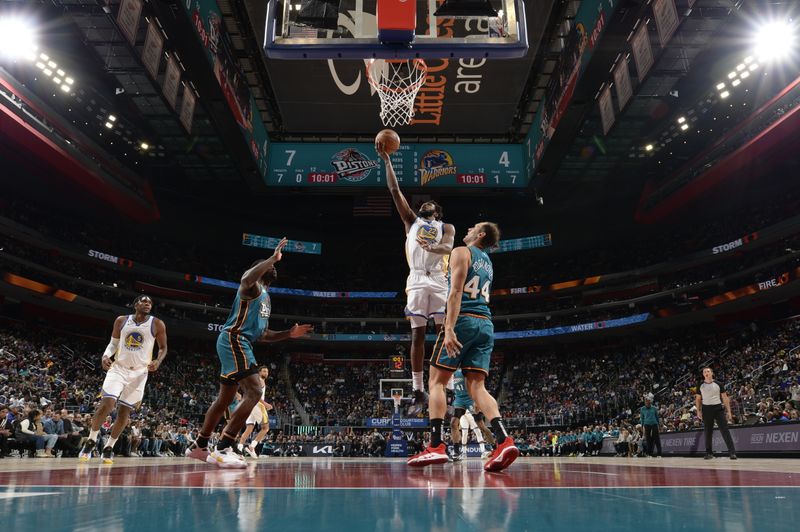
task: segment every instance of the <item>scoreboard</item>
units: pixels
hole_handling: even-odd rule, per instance
[[[400,186],[431,188],[525,188],[528,183],[522,144],[404,144],[390,158]],[[270,148],[269,169],[265,182],[270,186],[331,188],[348,187],[386,187],[385,167],[371,143],[271,143]]]

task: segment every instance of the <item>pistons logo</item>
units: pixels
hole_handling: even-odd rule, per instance
[[[271,306],[270,301],[266,300],[261,302],[259,312],[259,316],[263,319],[269,319],[271,312]]]
[[[125,338],[125,347],[130,350],[135,351],[141,349],[143,345],[144,341],[143,335],[138,332],[130,332]]]
[[[378,168],[378,162],[370,159],[355,148],[346,148],[333,155],[331,163],[340,179],[352,182],[360,182],[370,175],[372,170]]]

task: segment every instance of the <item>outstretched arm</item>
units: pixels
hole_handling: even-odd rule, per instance
[[[386,170],[386,182],[393,199],[396,208],[403,222],[407,233],[413,223],[416,219],[416,215],[410,207],[406,199],[400,190],[396,175],[392,166],[389,155],[385,152],[382,145],[376,144],[375,148],[378,154],[385,164]]]
[[[282,259],[282,251],[288,241],[284,236],[276,247],[271,257],[247,270],[242,276],[240,283],[240,295],[252,298],[259,296],[254,289],[258,280],[278,262]]]
[[[446,255],[450,254],[453,248],[454,243],[455,229],[452,224],[445,224],[443,227],[443,234],[439,244],[431,244],[418,236],[417,241],[421,248],[429,252],[437,254]]]
[[[166,329],[164,322],[160,319],[156,319],[155,328],[156,326],[156,338],[159,348],[158,355],[156,359],[150,362],[147,369],[151,372],[157,371],[166,356],[168,351]]]
[[[303,337],[313,331],[313,326],[309,324],[302,324],[304,325],[295,324],[292,328],[282,331],[274,331],[269,329],[265,330],[263,334],[259,339],[259,341],[270,343],[281,341],[292,338],[298,338]]]

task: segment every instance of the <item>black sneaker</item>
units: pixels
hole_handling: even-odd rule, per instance
[[[79,454],[79,460],[82,462],[88,462],[92,455],[92,451],[96,446],[96,442],[90,439],[86,441]]]
[[[705,460],[709,460],[714,458],[714,455],[711,453],[706,453],[704,457]]]
[[[103,449],[102,454],[102,463],[105,464],[109,465],[113,464],[113,450],[111,447],[107,446]]]
[[[421,412],[427,404],[428,400],[428,394],[422,390],[414,390],[412,393],[412,403],[408,410],[408,415],[415,415]]]
[[[730,460],[737,460],[737,457],[735,453],[730,453]]]

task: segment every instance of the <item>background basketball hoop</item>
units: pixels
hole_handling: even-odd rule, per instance
[[[403,397],[404,397],[404,393],[402,388],[398,389],[391,389],[391,397],[394,403],[395,411],[398,411],[401,405]]]
[[[372,59],[368,63],[366,69],[368,81],[378,94],[381,101],[381,109],[379,115],[384,125],[390,127],[409,124],[414,114],[414,102],[417,94],[424,83],[427,72],[427,65],[423,59],[395,60]]]

